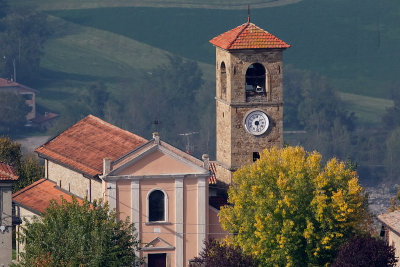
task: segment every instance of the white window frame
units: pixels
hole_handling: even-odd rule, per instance
[[[147,195],[146,202],[147,207],[146,208],[146,223],[148,224],[167,223],[169,218],[168,217],[168,196],[166,192],[163,189],[159,188],[154,188],[150,190]],[[150,221],[149,218],[149,197],[152,192],[157,191],[157,190],[163,192],[164,196],[164,221]]]

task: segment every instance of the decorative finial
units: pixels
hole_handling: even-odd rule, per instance
[[[248,23],[250,23],[250,4],[248,4]]]

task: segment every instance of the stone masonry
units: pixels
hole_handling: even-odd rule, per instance
[[[283,100],[282,71],[282,49],[262,49],[226,50],[216,47],[216,78],[217,150],[217,166],[218,179],[230,185],[232,173],[242,166],[251,162],[253,158],[253,152],[260,152],[267,148],[274,146],[282,146],[283,140]],[[246,91],[245,87],[246,79],[246,72],[250,65],[255,63],[262,64],[266,71],[266,94],[260,97],[254,98],[246,97]],[[244,125],[244,121],[247,115],[254,110],[260,110],[266,113],[268,116],[270,124],[267,132],[259,136],[253,135],[247,132]],[[220,67],[225,65],[225,69]]]

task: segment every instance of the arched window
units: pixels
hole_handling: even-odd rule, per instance
[[[221,63],[220,74],[221,90],[221,98],[226,98],[226,67],[224,62]]]
[[[148,196],[148,221],[151,222],[163,221],[167,221],[167,210],[168,202],[166,194],[161,190],[157,189],[152,191],[151,191]]]
[[[246,96],[250,96],[258,94],[265,94],[267,91],[266,84],[266,71],[263,65],[259,63],[255,63],[251,65],[247,68],[246,75]]]

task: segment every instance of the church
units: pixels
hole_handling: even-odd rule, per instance
[[[62,194],[90,200],[101,198],[109,202],[110,208],[117,210],[120,219],[130,218],[131,222],[135,224],[142,247],[138,255],[145,258],[146,266],[188,266],[203,248],[203,241],[209,238],[222,238],[227,234],[221,227],[217,218],[219,206],[215,200],[219,193],[211,185],[217,184],[227,188],[232,182],[232,175],[237,169],[258,159],[261,151],[272,146],[283,146],[283,51],[290,46],[270,33],[258,27],[249,21],[214,38],[210,42],[216,49],[216,160],[211,162],[207,154],[198,159],[170,145],[155,132],[150,140],[119,128],[91,115],[83,119],[36,150],[39,156],[45,160],[45,179],[19,191],[13,195],[14,203],[19,209],[22,218],[27,213],[40,214],[38,203],[42,207],[52,199],[43,195],[52,193],[53,198]]]

